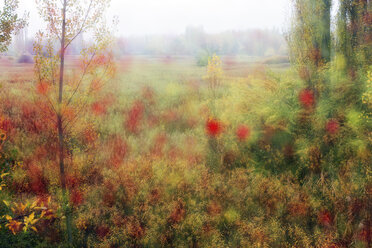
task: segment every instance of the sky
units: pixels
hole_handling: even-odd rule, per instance
[[[131,36],[157,34],[182,34],[187,26],[203,26],[205,31],[209,33],[216,33],[227,30],[243,30],[257,28],[268,29],[275,28],[283,31],[288,26],[291,7],[291,0],[111,0],[111,5],[108,11],[108,20],[117,15],[119,20],[118,29],[118,36]],[[35,0],[20,0],[20,12],[25,10],[30,13],[29,26],[29,34],[31,35],[40,29],[42,23],[35,5]]]

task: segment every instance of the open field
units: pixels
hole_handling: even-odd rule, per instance
[[[197,66],[194,58],[190,56],[172,56],[174,57],[160,56],[155,57],[147,56],[131,56],[125,56],[117,61],[118,65],[118,75],[125,84],[127,80],[129,84],[143,86],[157,86],[156,82],[166,83],[169,82],[181,82],[186,79],[195,80],[201,80],[206,71],[206,67]],[[270,65],[264,62],[268,59],[264,57],[234,56],[222,57],[223,64],[223,68],[227,76],[231,76],[242,77],[246,76],[255,69],[264,67],[274,71],[284,70],[290,67],[288,63],[276,62]],[[21,63],[17,63],[17,59],[13,57],[4,56],[0,58],[1,80],[27,81],[33,78],[33,64]],[[76,63],[76,59],[70,56],[67,61],[73,67]]]

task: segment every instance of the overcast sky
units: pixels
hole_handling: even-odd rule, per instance
[[[291,7],[291,0],[112,0],[110,9],[108,11],[111,16],[115,15],[119,17],[118,35],[125,36],[149,34],[174,34],[183,33],[185,29],[188,25],[199,26],[203,26],[206,32],[214,33],[226,30],[241,30],[253,28],[276,28],[280,30],[285,29],[288,25],[289,16]],[[20,8],[30,12],[29,31],[31,35],[40,29],[41,22],[35,4],[35,0],[20,0]]]

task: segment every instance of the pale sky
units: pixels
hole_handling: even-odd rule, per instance
[[[148,34],[176,34],[183,33],[186,27],[190,25],[195,26],[203,26],[205,31],[209,33],[214,33],[229,30],[242,30],[254,28],[276,28],[282,31],[287,27],[291,8],[291,0],[112,0],[110,9],[108,10],[109,16],[118,16],[119,20],[118,31],[119,36],[145,35]],[[35,4],[35,0],[20,0],[20,9],[30,11],[29,28],[29,33],[32,35],[41,28],[41,22]]]

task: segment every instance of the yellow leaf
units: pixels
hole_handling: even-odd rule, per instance
[[[9,175],[9,173],[2,173],[1,176],[2,180],[5,176]]]
[[[34,219],[35,215],[35,214],[33,211],[29,216],[28,218],[30,222],[31,221]]]
[[[32,209],[33,207],[34,209],[37,204],[37,201],[35,201],[31,204],[30,208]]]
[[[25,206],[22,202],[20,205],[20,210],[21,208],[22,212],[26,209],[26,204]]]

